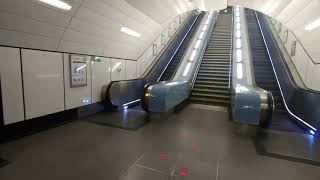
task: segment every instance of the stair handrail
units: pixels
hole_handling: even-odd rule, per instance
[[[147,47],[136,60],[137,62],[141,61],[141,58],[148,53],[148,50],[156,44],[157,44],[156,42],[160,40],[161,42],[161,38],[166,32],[170,39],[166,41],[162,48],[159,52],[161,52],[164,47],[166,47],[166,43],[167,44],[175,37],[175,33],[179,30],[179,28],[185,21],[193,10],[190,10],[176,16],[162,32],[153,40],[151,44],[147,46]],[[150,59],[154,59],[153,60],[149,60],[149,65],[148,63],[147,68],[144,68],[146,72],[147,71],[151,68],[153,64],[155,59],[157,59],[157,56],[162,53],[158,53],[158,55],[153,55]],[[169,30],[172,26],[173,25],[174,27],[173,32],[170,32],[173,34],[169,35]],[[177,27],[175,27],[175,23],[177,20],[178,19],[179,19],[179,23]],[[140,75],[139,76],[139,77],[144,75],[145,72]]]
[[[273,18],[270,18],[272,23],[271,23],[276,32],[276,33],[284,46],[287,52],[291,58],[294,57],[297,53],[296,54],[297,49],[296,48],[298,43],[302,49],[302,53],[307,57],[307,63],[303,63],[305,68],[305,72],[301,72],[303,71],[298,67],[303,67],[300,65],[296,64],[296,62],[292,60],[293,63],[301,79],[303,84],[306,87],[300,87],[312,91],[314,91],[319,92],[320,90],[319,88],[310,87],[310,85],[308,85],[308,72],[310,62],[313,67],[319,67],[320,63],[320,62],[316,62],[308,52],[303,44],[292,30],[289,29],[282,25],[282,23]],[[288,38],[290,33],[291,34],[293,39],[289,42]],[[281,38],[283,37],[281,33],[285,33],[285,38]],[[291,47],[286,46],[291,42]],[[285,30],[282,29],[285,28]]]

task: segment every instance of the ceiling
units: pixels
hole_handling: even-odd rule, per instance
[[[265,13],[275,18],[294,31],[298,37],[306,47],[313,57],[320,59],[319,47],[320,33],[318,30],[312,31],[305,31],[304,28],[306,24],[320,16],[320,0],[63,0],[72,6],[71,11],[64,11],[41,3],[37,0],[0,0],[0,45],[22,47],[67,52],[116,57],[133,59],[137,59],[143,52],[169,24],[177,15],[189,10],[199,8],[202,10],[213,10],[222,9],[229,5],[239,5],[251,8]],[[120,28],[124,26],[143,34],[139,39],[120,32]]]
[[[44,4],[36,0],[0,0],[0,45],[20,47],[67,52],[97,55],[133,59],[137,59],[141,54],[155,39],[165,27],[167,27],[174,17],[181,13],[195,8],[194,3],[183,0],[153,0],[152,3],[143,3],[142,1],[124,0],[63,0],[72,6],[71,11],[64,11]],[[136,38],[119,31],[124,26],[143,34],[140,38]]]

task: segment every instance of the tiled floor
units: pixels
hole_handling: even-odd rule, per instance
[[[108,127],[89,122],[85,119],[71,123],[11,142],[0,145],[0,157],[10,160],[10,164],[0,169],[0,180],[19,180],[23,179],[42,180],[82,180],[166,180],[171,179],[178,180],[182,179],[207,180],[237,180],[241,179],[250,180],[303,180],[318,180],[320,176],[320,166],[313,164],[308,161],[296,161],[296,159],[304,158],[316,161],[320,159],[319,140],[306,135],[287,132],[264,130],[256,127],[237,124],[229,120],[228,113],[222,109],[213,109],[196,106],[189,106],[182,111],[168,115],[152,114],[150,123],[136,131],[132,131]],[[283,154],[296,157],[294,159],[284,158],[257,153],[255,146],[257,142],[271,154]]]

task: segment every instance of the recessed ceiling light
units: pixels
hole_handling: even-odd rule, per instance
[[[135,37],[140,37],[141,35],[141,34],[128,28],[124,27],[122,27],[120,31]]]
[[[63,10],[69,10],[73,7],[72,6],[60,0],[37,0],[44,3],[55,7]]]
[[[320,18],[317,19],[305,26],[305,30],[310,31],[320,26]]]

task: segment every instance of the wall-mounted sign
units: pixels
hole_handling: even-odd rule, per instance
[[[91,58],[91,62],[101,62],[101,60],[102,58],[98,56],[92,56]]]
[[[71,88],[88,86],[87,85],[87,65],[86,58],[85,56],[77,55],[70,55],[70,76]]]

